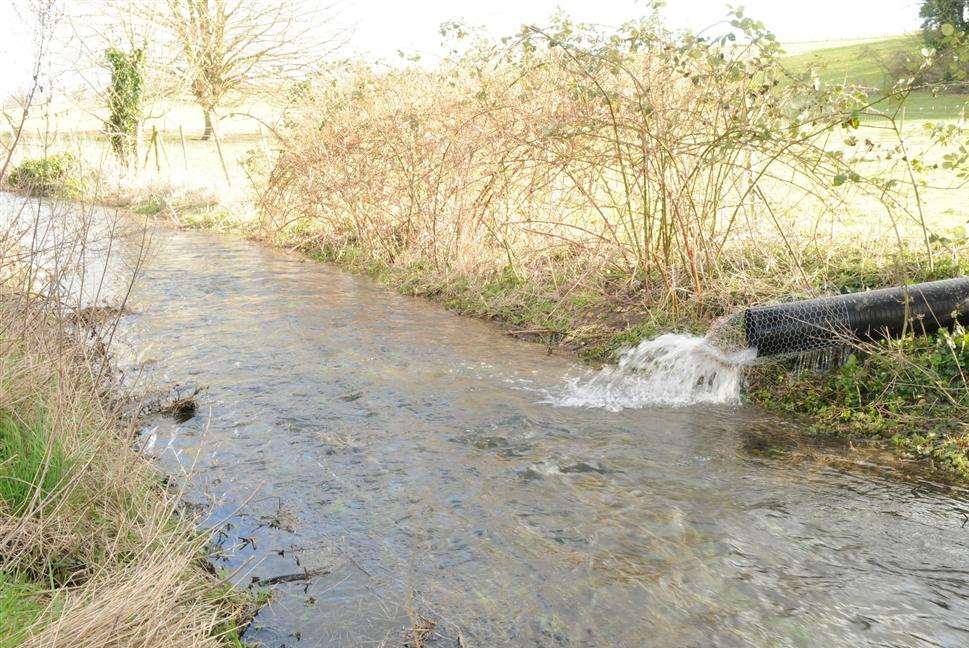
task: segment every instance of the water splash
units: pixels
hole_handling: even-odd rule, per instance
[[[602,408],[613,411],[629,408],[641,408],[655,405],[682,406],[700,403],[734,404],[739,402],[742,388],[742,367],[756,358],[756,350],[750,349],[728,352],[721,351],[707,338],[676,334],[666,334],[645,341],[623,353],[617,366],[607,367],[589,377],[569,380],[563,392],[550,398],[548,402],[560,406]]]

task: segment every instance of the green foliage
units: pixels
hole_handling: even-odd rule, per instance
[[[11,187],[27,192],[33,195],[48,196],[66,190],[70,193],[76,188],[70,175],[76,166],[76,160],[72,155],[64,153],[40,158],[24,160],[15,167],[8,176],[8,182]]]
[[[148,198],[147,200],[132,207],[131,211],[136,214],[143,215],[154,215],[160,213],[164,206],[164,199],[160,196],[152,194]]]
[[[944,39],[955,31],[969,32],[969,24],[966,17],[969,13],[969,0],[922,0],[919,15],[923,20],[922,25],[923,35],[927,43],[933,47],[946,47]]]
[[[927,337],[910,336],[900,340],[879,343],[852,353],[838,369],[827,373],[798,373],[783,365],[775,365],[753,379],[752,399],[774,410],[811,417],[813,431],[854,437],[885,440],[908,456],[929,461],[942,470],[969,478],[969,422],[969,389],[966,372],[969,368],[969,333],[961,326],[951,332],[944,330]]]
[[[936,71],[938,81],[957,84],[956,88],[965,89],[963,85],[969,78],[969,0],[923,0],[919,13],[923,20],[922,27],[923,39],[929,47],[925,54],[924,68]]]
[[[46,607],[43,597],[44,588],[31,582],[24,577],[18,574],[0,571],[0,648],[13,648],[19,645],[25,638],[23,630],[38,619]]]
[[[969,80],[969,26],[964,20],[961,25],[954,25],[950,23],[946,23],[941,26],[938,47],[941,51],[940,62],[943,67],[943,73],[946,81],[954,83],[959,90],[966,91]]]
[[[826,293],[852,293],[897,284],[901,276],[913,283],[946,279],[969,274],[969,259],[962,255],[950,256],[943,244],[949,241],[936,240],[931,246],[936,261],[930,265],[926,253],[899,252],[892,260],[882,256],[873,256],[860,249],[843,249],[833,258],[825,254],[825,250],[814,248],[805,251],[802,257],[802,267],[807,275],[816,277],[818,291]]]
[[[39,503],[52,494],[65,477],[68,466],[63,451],[45,428],[41,417],[28,423],[17,418],[8,412],[0,412],[0,498],[14,514],[21,514],[36,499]]]
[[[142,114],[142,98],[144,83],[142,68],[145,51],[139,47],[128,53],[112,47],[106,51],[105,55],[111,67],[111,83],[108,96],[109,116],[104,126],[109,136],[112,148],[120,160],[127,164],[135,150],[138,125]]]

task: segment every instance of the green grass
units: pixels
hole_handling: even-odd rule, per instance
[[[889,79],[888,70],[892,59],[897,56],[917,56],[923,44],[919,35],[904,35],[891,37],[876,41],[819,49],[786,57],[783,62],[791,70],[796,72],[805,71],[812,65],[820,66],[819,76],[825,82],[857,84],[874,87],[883,87]]]
[[[899,117],[905,120],[930,120],[934,121],[958,119],[965,116],[969,116],[969,94],[949,93],[934,94],[928,91],[919,91],[910,93],[905,99]],[[892,113],[899,103],[888,100],[876,106],[881,112]]]
[[[6,412],[0,412],[0,497],[16,516],[23,513],[37,494],[41,499],[50,496],[64,479],[67,469],[67,463],[63,451],[44,428],[41,417],[27,423]]]
[[[13,648],[21,643],[24,638],[22,630],[36,621],[44,611],[46,606],[42,587],[19,575],[0,571],[0,648]]]
[[[820,79],[825,82],[838,84],[845,83],[880,89],[890,88],[894,82],[890,71],[894,61],[906,57],[917,60],[924,45],[919,34],[910,34],[861,43],[823,48],[785,57],[784,63],[790,71],[798,73],[807,71],[811,65],[817,66]],[[927,120],[958,119],[966,108],[969,95],[954,93],[933,94],[927,91],[913,92],[904,102],[905,119]],[[886,112],[894,108],[889,102],[878,107]]]

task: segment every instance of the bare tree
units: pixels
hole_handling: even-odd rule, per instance
[[[32,48],[31,76],[26,89],[21,95],[13,97],[9,108],[5,107],[2,111],[3,116],[10,131],[10,140],[0,137],[2,161],[0,165],[0,183],[5,178],[17,147],[20,143],[29,114],[44,92],[44,70],[53,36],[62,15],[59,0],[27,0],[21,3],[13,3],[14,11],[21,17],[22,22],[32,26]]]
[[[203,112],[205,123],[203,139],[209,138],[216,120],[215,111],[233,96],[253,95],[298,79],[319,64],[323,57],[336,49],[340,43],[340,33],[333,28],[335,14],[334,5],[320,6],[300,0],[164,0],[168,11],[160,14],[163,28],[182,52],[174,70],[185,82]]]

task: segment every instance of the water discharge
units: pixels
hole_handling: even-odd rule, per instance
[[[601,408],[611,411],[660,405],[683,406],[705,403],[716,404],[736,404],[740,402],[744,366],[756,357],[756,350],[749,349],[728,353],[717,348],[708,338],[677,334],[665,334],[653,339],[646,340],[623,353],[617,365],[604,368],[590,377],[571,378],[562,392],[551,396],[547,402],[561,406]]]

